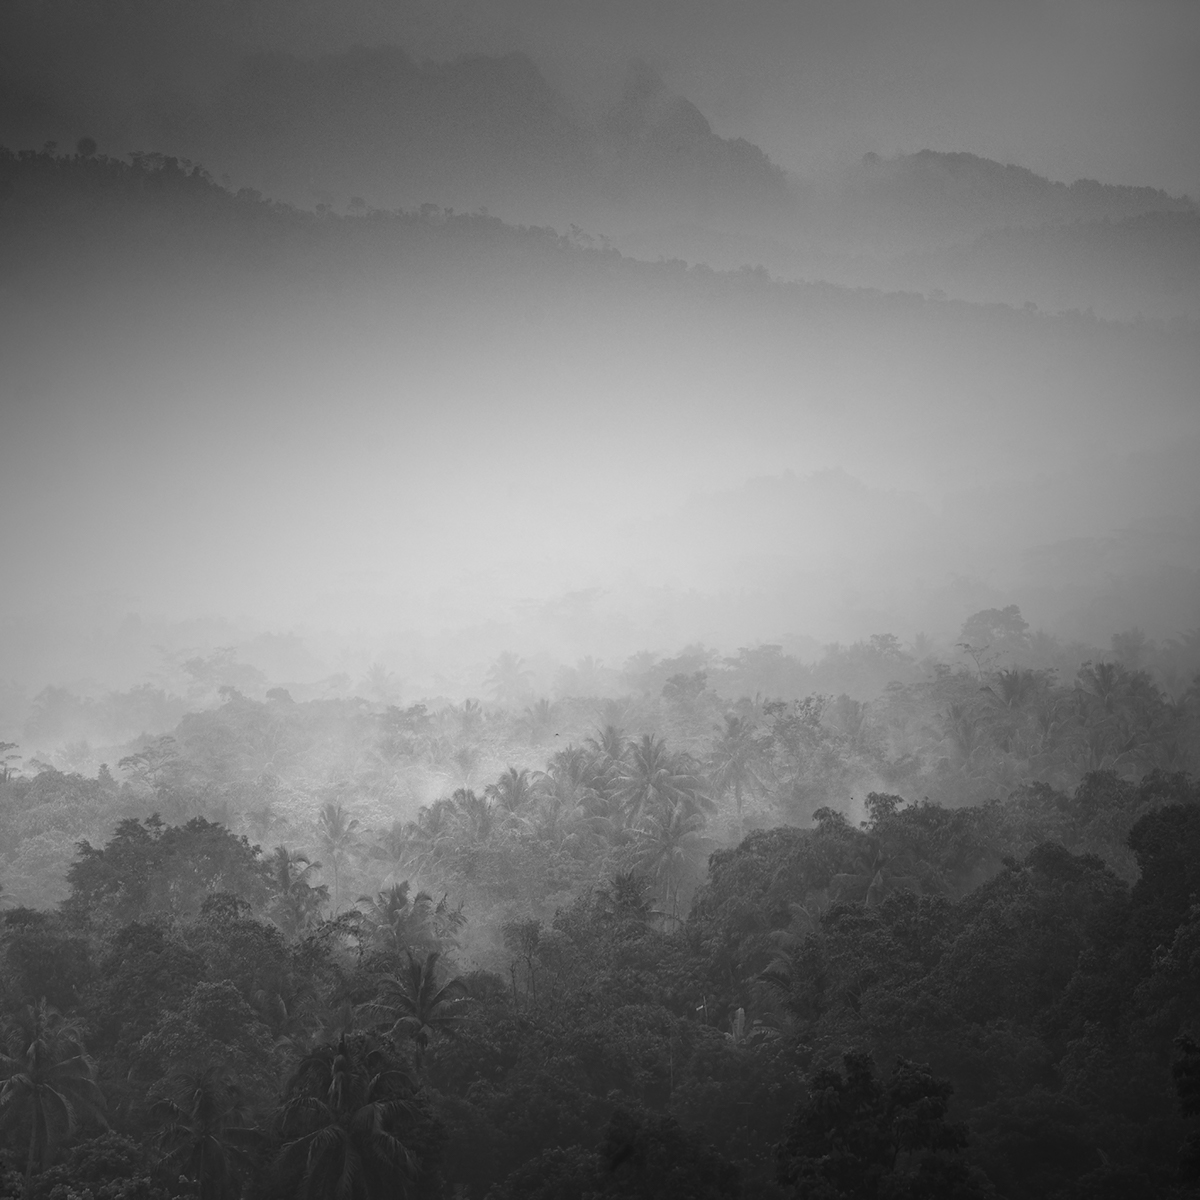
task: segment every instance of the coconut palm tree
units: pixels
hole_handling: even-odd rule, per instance
[[[733,791],[739,821],[742,820],[744,796],[747,791],[764,793],[766,786],[755,768],[761,756],[761,747],[756,738],[754,726],[745,718],[731,714],[726,716],[724,729],[716,727],[719,736],[714,741],[709,762],[713,789],[721,796]]]
[[[412,1100],[412,1082],[381,1050],[369,1048],[360,1038],[341,1037],[335,1045],[323,1045],[303,1060],[289,1082],[279,1122],[284,1144],[276,1163],[276,1172],[291,1193],[305,1200],[402,1200],[417,1162],[403,1135],[416,1112]]]
[[[703,815],[681,803],[673,803],[648,814],[638,831],[639,867],[658,882],[668,914],[674,921],[679,919],[680,896],[685,885],[699,876],[713,844],[703,833],[705,822]]]
[[[528,770],[519,770],[511,765],[495,783],[488,785],[485,789],[485,796],[491,798],[508,813],[513,814],[528,806],[536,795],[536,784]]]
[[[470,843],[480,843],[488,840],[499,825],[500,810],[486,798],[478,796],[471,788],[459,788],[451,795],[451,804],[456,824]]]
[[[310,924],[323,905],[329,902],[329,891],[325,885],[313,885],[310,881],[313,875],[321,869],[322,863],[312,861],[304,854],[279,844],[268,861],[276,894],[268,909],[269,914],[286,936],[292,938],[300,936]]]
[[[599,760],[602,769],[618,772],[625,759],[629,746],[622,729],[614,723],[609,723],[598,729],[594,736],[588,739],[588,747]]]
[[[531,744],[538,745],[545,741],[553,729],[555,718],[555,707],[549,699],[541,698],[525,709],[521,721],[522,729]]]
[[[646,811],[665,810],[674,805],[683,805],[691,810],[705,806],[700,791],[700,782],[681,758],[668,750],[664,740],[647,734],[631,748],[620,778],[620,796],[627,821],[634,824]]]
[[[351,817],[341,803],[327,802],[318,815],[318,838],[331,864],[334,875],[334,914],[338,910],[340,903],[340,869],[342,861],[358,842],[359,821]]]
[[[247,1104],[239,1085],[213,1066],[199,1072],[178,1074],[169,1080],[152,1111],[160,1123],[158,1142],[163,1151],[162,1161],[195,1183],[199,1200],[223,1200],[241,1195],[243,1180],[253,1168],[257,1152],[266,1141],[263,1134],[249,1124]]]
[[[368,905],[363,914],[366,934],[375,947],[398,957],[401,953],[415,948],[425,951],[441,949],[445,944],[453,943],[457,932],[466,921],[459,909],[449,908],[446,895],[435,906],[432,896],[422,890],[410,898],[408,881],[403,881],[371,897],[359,896],[359,902]]]
[[[407,965],[401,972],[383,977],[375,1001],[363,1007],[365,1014],[379,1025],[389,1025],[388,1036],[396,1043],[411,1039],[416,1049],[418,1061],[433,1038],[438,1035],[453,1035],[463,1020],[467,991],[462,982],[455,977],[439,985],[437,969],[440,953],[434,950],[422,958],[406,951]]]
[[[529,693],[532,674],[524,660],[514,653],[507,651],[501,654],[489,669],[485,681],[485,685],[497,703],[504,704],[519,700]]]
[[[562,813],[579,813],[595,832],[598,826],[608,827],[616,823],[618,804],[618,768],[606,750],[597,750],[597,739],[589,739],[588,747],[568,746],[551,757],[545,777],[546,789]],[[616,737],[620,739],[620,731],[616,730]]]
[[[43,999],[22,1009],[7,1032],[4,1054],[0,1055],[0,1126],[12,1128],[28,1124],[24,1195],[31,1196],[34,1171],[43,1167],[49,1150],[59,1138],[72,1136],[81,1117],[103,1122],[103,1097],[96,1083],[94,1064],[84,1050],[82,1030],[76,1021],[65,1018]]]
[[[409,824],[406,829],[412,848],[414,870],[419,873],[439,858],[448,845],[452,845],[456,831],[456,815],[454,803],[449,798],[441,798],[430,805],[420,808],[416,821]]]
[[[389,868],[383,882],[391,880],[393,885],[400,882],[399,876],[413,865],[414,848],[411,842],[408,830],[400,820],[395,820],[388,828],[377,834],[374,842],[369,849],[370,857],[386,864]]]

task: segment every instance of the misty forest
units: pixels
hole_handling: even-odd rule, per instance
[[[1171,0],[962,6],[939,0],[426,4],[9,0],[0,24],[0,1200],[1135,1200],[1200,1196],[1200,203],[1200,14]]]

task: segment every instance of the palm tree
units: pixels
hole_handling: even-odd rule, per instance
[[[608,723],[597,731],[595,735],[588,739],[588,746],[600,761],[602,768],[619,770],[624,761],[628,748],[623,729],[613,723]]]
[[[506,704],[520,699],[529,693],[532,675],[524,660],[514,653],[507,651],[500,654],[487,673],[485,684],[497,703]]]
[[[340,868],[343,858],[357,842],[359,822],[351,817],[341,804],[327,802],[321,810],[318,819],[318,838],[331,862],[334,875],[334,914],[340,905]]]
[[[452,794],[451,804],[456,822],[471,843],[478,843],[487,841],[498,826],[497,807],[468,788],[459,788]]]
[[[519,771],[514,767],[510,766],[495,783],[487,785],[484,795],[494,800],[507,812],[513,814],[527,805],[535,797],[536,787],[527,769]]]
[[[304,854],[279,844],[268,861],[276,894],[268,912],[286,937],[294,938],[304,932],[322,905],[329,902],[328,888],[324,885],[314,886],[309,882],[313,874],[321,869],[322,863],[312,861]]]
[[[742,820],[744,794],[746,790],[765,792],[765,785],[755,769],[755,764],[760,755],[760,746],[756,739],[753,725],[746,719],[732,714],[726,716],[724,730],[716,727],[720,736],[713,743],[710,760],[713,787],[720,796],[733,790],[738,818]]]
[[[648,810],[664,810],[674,805],[684,805],[691,809],[703,806],[699,791],[699,781],[686,767],[685,763],[667,749],[665,741],[647,733],[631,750],[621,775],[620,794],[627,820],[634,823]]]
[[[0,1124],[7,1127],[29,1121],[24,1190],[27,1199],[31,1194],[34,1169],[44,1167],[49,1147],[62,1136],[72,1136],[81,1116],[103,1122],[103,1098],[95,1081],[95,1066],[85,1051],[80,1024],[64,1017],[43,999],[22,1009],[6,1038],[6,1051],[0,1058]]]
[[[239,1085],[212,1066],[200,1072],[179,1074],[167,1082],[167,1091],[153,1108],[161,1124],[157,1140],[164,1151],[162,1162],[171,1165],[196,1184],[199,1200],[223,1200],[241,1195],[243,1177],[253,1168],[256,1150],[265,1142],[264,1134],[247,1124],[247,1106]]]
[[[379,992],[374,1002],[364,1007],[367,1014],[381,1023],[390,1023],[389,1035],[393,1041],[411,1040],[416,1047],[418,1063],[424,1050],[436,1035],[453,1035],[464,1018],[463,1008],[467,992],[464,984],[456,977],[439,986],[437,968],[440,952],[434,951],[420,959],[408,951],[406,970],[381,978]]]
[[[416,821],[409,824],[406,829],[412,848],[414,868],[418,874],[438,858],[446,847],[453,844],[455,833],[455,808],[450,798],[442,798],[420,809]]]
[[[469,737],[477,734],[483,723],[484,716],[482,707],[478,701],[469,698],[463,702],[461,710],[452,710],[458,712],[459,724],[459,731],[463,737]]]
[[[392,880],[393,884],[399,882],[398,876],[412,865],[414,847],[411,841],[409,831],[401,821],[395,820],[390,827],[377,835],[374,845],[370,849],[370,856],[389,865],[389,870],[383,881]]]
[[[951,703],[948,707],[943,722],[945,736],[959,756],[964,766],[971,767],[981,753],[986,743],[985,731],[980,712],[975,706],[961,703]]]
[[[369,937],[376,947],[396,956],[413,948],[428,950],[440,949],[444,944],[454,942],[456,933],[466,921],[459,909],[449,908],[446,895],[435,905],[431,895],[422,891],[410,899],[408,881],[403,881],[371,897],[361,896],[358,902],[367,904],[364,919]]]
[[[553,728],[555,717],[554,705],[548,699],[544,698],[525,708],[521,723],[522,727],[531,744],[538,745],[545,740]]]
[[[634,870],[614,873],[605,886],[597,890],[596,897],[598,910],[624,934],[639,934],[645,931],[652,917],[662,914],[653,909],[649,893],[649,881]]]
[[[275,1166],[296,1195],[306,1200],[334,1197],[338,1200],[401,1200],[415,1166],[415,1157],[403,1138],[404,1128],[414,1115],[411,1080],[379,1050],[366,1047],[359,1038],[348,1041],[344,1034],[335,1045],[324,1045],[303,1060],[288,1085],[286,1099],[279,1119],[284,1145]]]
[[[712,847],[712,842],[702,834],[705,823],[703,815],[680,803],[649,813],[638,833],[640,868],[659,881],[670,918],[678,920],[681,891],[689,879],[697,876]]]
[[[618,786],[617,767],[606,751],[596,749],[599,743],[594,738],[589,740],[589,749],[571,744],[550,758],[545,779],[552,798],[561,810],[567,812],[578,811],[594,823],[609,823],[615,816]],[[617,738],[621,737],[619,730],[615,730]]]

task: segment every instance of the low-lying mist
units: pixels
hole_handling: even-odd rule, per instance
[[[1099,643],[1131,625],[1165,639],[1196,625],[1196,342],[1188,325],[1118,324],[1091,317],[772,281],[762,272],[715,273],[674,262],[640,263],[547,231],[442,211],[313,216],[229,192],[158,158],[135,165],[42,157],[10,162],[9,268],[4,289],[5,432],[1,484],[14,582],[2,601],[9,620],[63,608],[84,628],[93,603],[170,622],[225,615],[247,630],[316,632],[367,655],[373,638],[471,635],[483,660],[503,650],[518,627],[522,653],[620,660],[643,647],[669,653],[694,640],[723,649],[792,637],[849,641],[884,632],[950,639],[970,609],[1017,602],[1038,627]],[[14,636],[8,671],[31,685],[87,675]],[[537,614],[580,592],[598,598],[570,630],[536,634]]]

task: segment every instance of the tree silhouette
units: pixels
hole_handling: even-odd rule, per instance
[[[350,816],[341,804],[327,802],[321,810],[318,819],[318,838],[323,849],[328,855],[334,874],[334,909],[335,915],[340,905],[340,867],[345,856],[357,842],[359,822]]]
[[[638,833],[639,867],[658,881],[663,890],[663,899],[672,918],[678,920],[681,891],[689,879],[697,875],[712,846],[711,841],[703,835],[705,820],[702,814],[680,803],[672,803],[647,815]]]
[[[0,784],[7,783],[13,776],[16,770],[13,764],[19,761],[21,757],[14,752],[19,748],[19,744],[14,742],[0,741]]]
[[[76,1021],[65,1018],[43,999],[22,1009],[7,1033],[5,1053],[0,1058],[0,1125],[11,1128],[27,1121],[29,1128],[27,1145],[24,1189],[27,1199],[31,1194],[34,1169],[44,1167],[48,1150],[60,1137],[73,1135],[81,1117],[103,1122],[103,1098],[95,1081],[95,1067],[84,1050],[82,1030]]]
[[[666,809],[676,804],[693,809],[701,805],[699,780],[689,771],[682,760],[668,750],[664,740],[647,734],[631,748],[620,778],[620,795],[626,818],[632,824],[645,812]]]
[[[544,741],[552,730],[555,719],[555,706],[548,700],[544,698],[537,701],[532,705],[525,708],[521,723],[522,727],[531,744],[538,745]]]
[[[455,934],[466,921],[460,910],[450,908],[445,896],[435,905],[431,896],[423,890],[410,898],[408,881],[403,881],[371,897],[361,896],[358,901],[367,905],[363,915],[365,929],[372,945],[388,954],[398,957],[401,953],[416,949],[424,951],[437,950],[445,943],[453,943]]]
[[[152,1113],[161,1122],[157,1140],[164,1153],[162,1161],[195,1182],[199,1200],[220,1200],[241,1195],[243,1180],[255,1164],[257,1150],[266,1142],[263,1133],[249,1125],[247,1103],[238,1084],[215,1067],[196,1072],[180,1073],[169,1080]]]
[[[366,1047],[361,1040],[341,1037],[336,1045],[324,1045],[302,1061],[289,1083],[279,1122],[284,1145],[276,1162],[276,1172],[292,1193],[307,1200],[390,1200],[404,1196],[415,1167],[415,1156],[404,1135],[415,1114],[410,1079],[379,1050]]]
[[[464,1016],[463,1008],[468,991],[457,977],[439,985],[437,969],[440,953],[434,950],[422,958],[406,952],[407,964],[403,971],[382,977],[376,1000],[363,1008],[367,1015],[378,1023],[390,1025],[389,1036],[396,1044],[409,1039],[415,1044],[419,1061],[423,1051],[435,1036],[455,1034]]]
[[[489,839],[499,826],[501,810],[487,799],[476,794],[471,788],[459,788],[452,794],[451,805],[457,827],[465,836],[470,843],[482,843]]]
[[[289,850],[284,845],[278,845],[269,861],[276,894],[268,909],[269,914],[287,937],[296,938],[309,926],[323,904],[329,901],[328,888],[324,885],[313,886],[310,882],[312,875],[321,869],[322,863],[310,861],[303,853]]]
[[[529,805],[536,793],[536,786],[528,770],[519,770],[510,766],[495,783],[488,785],[485,789],[485,795],[494,800],[507,812],[512,814]]]
[[[755,737],[754,726],[744,718],[732,714],[726,716],[724,730],[717,726],[718,737],[714,742],[710,756],[710,768],[713,788],[720,795],[733,791],[739,822],[742,818],[745,791],[765,791],[765,785],[755,767],[761,755],[761,748]]]
[[[514,653],[507,651],[501,654],[489,669],[484,682],[496,703],[505,704],[520,700],[529,693],[532,674],[523,659]]]

